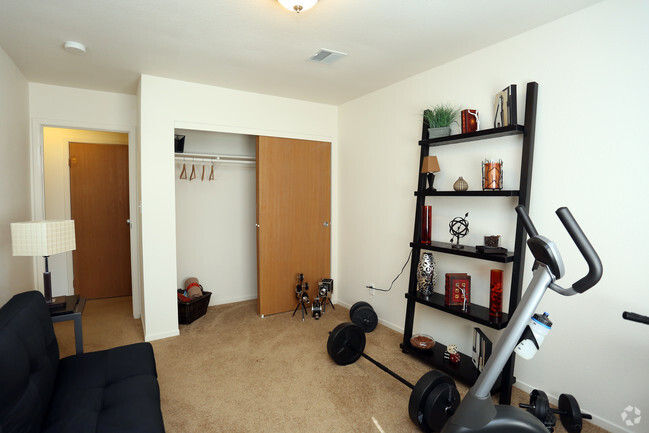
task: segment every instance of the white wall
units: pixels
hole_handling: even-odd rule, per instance
[[[649,293],[644,275],[649,229],[643,220],[649,209],[645,198],[649,187],[646,166],[649,154],[646,126],[649,115],[649,60],[643,51],[649,42],[649,3],[639,0],[610,0],[340,106],[339,115],[340,164],[338,197],[340,234],[339,259],[340,302],[350,304],[361,299],[372,303],[381,320],[400,330],[404,323],[408,279],[407,270],[390,293],[369,296],[364,286],[370,282],[386,288],[407,257],[413,230],[415,198],[422,110],[443,101],[480,110],[483,127],[488,127],[494,95],[508,84],[519,84],[519,117],[522,121],[526,81],[539,82],[539,96],[531,206],[531,215],[541,233],[556,241],[566,262],[567,276],[559,282],[567,286],[583,275],[587,269],[553,211],[563,205],[569,206],[601,256],[605,275],[599,284],[584,295],[566,298],[549,291],[539,309],[550,313],[555,325],[541,352],[531,361],[518,360],[516,367],[517,384],[524,389],[540,388],[555,398],[562,393],[573,393],[584,410],[595,415],[595,422],[613,431],[646,431],[647,419],[640,426],[624,427],[620,414],[628,404],[649,412],[649,395],[646,384],[649,349],[649,327],[621,320],[625,309],[649,315]],[[442,170],[436,178],[437,189],[449,189],[460,174],[478,190],[481,158],[504,157],[506,185],[516,186],[518,174],[512,169],[518,164],[516,147],[521,138],[508,138],[435,149]],[[511,246],[513,234],[506,227],[514,221],[511,199],[432,199],[435,222],[433,238],[448,242],[447,221],[468,211],[472,232],[463,242],[476,245],[484,234],[500,233]],[[469,353],[473,323],[418,305],[414,330],[429,333],[446,344],[455,343]],[[442,274],[466,269],[474,277],[474,300],[485,305],[489,265],[475,264],[470,260],[436,254]],[[528,283],[532,262],[528,260],[525,277]],[[496,223],[501,216],[507,224]]]
[[[62,128],[44,127],[43,132],[43,141],[44,149],[43,156],[44,174],[43,179],[45,200],[45,208],[44,219],[71,219],[70,195],[69,142],[128,145],[128,134],[111,132]],[[52,296],[69,295],[74,294],[72,252],[53,255],[49,259],[49,266],[52,276]],[[41,283],[38,288],[43,288]]]
[[[197,277],[204,290],[211,292],[210,306],[257,298],[256,281],[256,231],[255,226],[256,204],[256,172],[254,164],[228,163],[214,162],[214,180],[209,180],[212,165],[208,163],[202,164],[200,159],[194,164],[194,160],[176,161],[175,183],[176,187],[176,232],[177,288],[184,288],[184,281],[190,277]],[[185,135],[185,154],[233,155],[255,157],[256,136],[176,129],[176,134]],[[196,168],[196,179],[189,181],[192,166]],[[183,164],[186,169],[187,179],[180,179]]]
[[[140,150],[142,242],[142,262],[144,294],[145,339],[150,340],[178,335],[176,292],[178,277],[176,269],[176,249],[175,168],[173,149],[173,137],[175,128],[253,135],[275,136],[332,142],[333,172],[336,173],[337,139],[337,108],[332,106],[184,82],[143,75],[139,84],[138,95],[141,135]],[[332,210],[332,257],[336,257],[336,231],[337,209],[334,198]],[[337,187],[337,179],[334,173],[333,192]],[[337,272],[333,264],[332,275]]]
[[[12,257],[10,223],[31,220],[30,203],[30,169],[28,83],[13,62],[0,47],[0,151],[2,155],[0,159],[0,169],[4,180],[0,186],[0,305],[4,305],[14,294],[34,289],[33,259],[29,257]]]

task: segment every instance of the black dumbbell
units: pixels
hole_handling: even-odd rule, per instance
[[[547,396],[543,391],[537,390],[533,390],[530,396],[530,404],[519,404],[519,406],[526,409],[536,417],[543,422],[551,433],[556,422],[556,418],[555,414],[560,416],[561,422],[565,429],[570,433],[578,433],[582,431],[582,419],[592,419],[592,415],[581,412],[576,399],[571,394],[561,394],[558,401],[559,405],[558,409],[551,408]]]
[[[378,318],[372,306],[368,302],[360,301],[352,305],[350,309],[350,318],[352,322],[360,326],[365,333],[371,332],[378,326]]]

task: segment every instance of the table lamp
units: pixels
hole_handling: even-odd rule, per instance
[[[437,157],[435,156],[425,156],[422,165],[421,173],[426,174],[428,181],[428,188],[425,190],[428,192],[432,192],[437,190],[433,187],[434,177],[434,173],[439,172],[440,170]]]
[[[52,298],[51,283],[51,276],[48,266],[48,256],[55,254],[75,250],[76,248],[74,220],[44,220],[42,221],[34,221],[11,223],[12,248],[13,256],[43,256],[45,260],[45,270],[43,274],[44,286],[44,295],[49,307],[54,308],[59,307],[65,304],[65,297],[58,299]]]

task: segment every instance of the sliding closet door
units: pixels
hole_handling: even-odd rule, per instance
[[[320,279],[330,277],[331,150],[331,143],[267,137],[258,137],[256,149],[257,161],[257,216],[258,314],[266,315],[294,310],[297,304],[295,293],[297,274],[302,273],[309,284],[309,294],[312,300],[317,291],[317,284]]]

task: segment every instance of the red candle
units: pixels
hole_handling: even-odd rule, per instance
[[[502,306],[503,284],[503,270],[492,269],[490,272],[490,299],[489,308],[491,317],[498,318],[502,316]]]
[[[422,206],[421,229],[421,244],[431,244],[432,222],[432,206]]]

